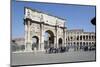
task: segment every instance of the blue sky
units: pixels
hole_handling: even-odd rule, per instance
[[[24,7],[30,7],[30,8],[39,10],[44,12],[47,13],[57,16],[61,17],[62,18],[66,19],[66,23],[65,23],[66,25],[65,26],[69,29],[84,29],[84,31],[89,32],[95,32],[95,26],[92,25],[91,22],[90,22],[93,17],[95,17],[95,6],[87,6],[73,5],[65,4],[67,5],[63,4],[53,4],[45,3],[29,2],[23,2],[17,1],[17,2],[13,0],[12,1],[12,7],[11,5],[12,9],[11,13],[12,15],[12,37],[23,37],[24,35],[24,26],[23,22],[25,21],[23,21],[24,15]]]

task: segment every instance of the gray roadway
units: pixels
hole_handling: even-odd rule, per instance
[[[95,51],[89,51],[85,52],[81,51],[74,52],[70,51],[72,52],[59,53],[53,54],[47,54],[39,53],[35,54],[31,52],[29,53],[12,53],[12,58],[11,56],[12,64],[13,65],[22,65],[33,64],[37,64],[52,63],[67,62],[83,61],[91,61],[95,60]]]

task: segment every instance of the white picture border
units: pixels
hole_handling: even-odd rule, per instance
[[[10,30],[11,25],[10,18],[10,2],[12,1],[8,0],[0,0],[0,66],[3,67],[10,67],[10,33],[11,35]],[[75,67],[73,66],[77,67],[75,66],[79,67],[82,66],[80,67],[88,66],[95,67],[99,67],[100,61],[100,25],[99,27],[100,23],[100,2],[99,2],[100,0],[32,0],[34,1],[45,2],[49,2],[53,3],[51,2],[62,3],[75,4],[90,5],[96,5],[97,10],[95,11],[97,11],[96,14],[97,23],[96,28],[96,35],[97,33],[96,37],[97,35],[96,39],[97,43],[96,41],[97,49],[97,53],[96,51],[97,55],[96,62],[89,62],[75,63],[60,64],[45,65],[38,65],[41,67],[53,67],[51,66],[56,67],[67,67],[65,66],[70,67]],[[25,67],[34,67],[32,66],[22,66]]]

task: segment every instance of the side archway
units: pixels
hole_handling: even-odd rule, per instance
[[[58,43],[60,48],[62,45],[62,38],[59,38]]]
[[[33,51],[35,47],[38,51],[39,44],[39,40],[38,36],[33,36],[32,39],[32,49]]]

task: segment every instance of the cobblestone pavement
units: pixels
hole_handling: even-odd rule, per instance
[[[76,62],[81,61],[95,61],[96,60],[95,57],[95,51],[86,51],[88,52],[81,51],[71,52],[73,51],[69,52],[61,53],[57,53],[53,54],[55,53],[51,54],[37,53],[29,52],[31,53],[12,53],[11,58],[11,65],[25,65],[29,64],[27,65],[32,64],[41,64],[50,63],[54,63],[67,62],[65,63],[70,62],[74,62],[78,61]]]

